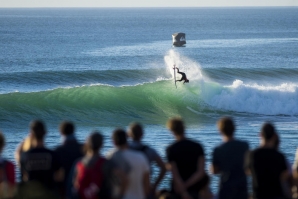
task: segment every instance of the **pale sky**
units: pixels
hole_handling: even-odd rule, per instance
[[[216,7],[251,6],[298,6],[298,0],[0,0],[0,7],[4,8],[7,7]]]
[[[245,6],[298,6],[298,0],[0,0],[0,7],[62,7],[222,7]]]

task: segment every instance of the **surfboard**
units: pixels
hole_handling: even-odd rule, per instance
[[[176,75],[175,68],[176,70],[175,66],[175,64],[173,69],[174,71],[174,82],[177,90],[176,79]]]

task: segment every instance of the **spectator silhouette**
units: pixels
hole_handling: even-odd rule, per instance
[[[31,185],[35,183],[40,184],[37,187],[41,187],[47,190],[51,190],[51,193],[57,192],[56,188],[56,183],[63,180],[63,170],[61,166],[59,158],[56,153],[51,150],[47,149],[44,145],[44,137],[46,134],[46,130],[43,122],[36,120],[31,123],[30,127],[31,139],[32,139],[31,148],[27,151],[22,153],[20,158],[21,174],[21,181],[25,183],[29,182]],[[33,191],[35,186],[31,186]],[[30,182],[35,182],[31,184]]]
[[[74,181],[74,187],[76,191],[77,196],[81,199],[97,199],[101,198],[108,199],[108,195],[105,195],[107,190],[104,189],[105,177],[103,171],[104,164],[106,159],[100,156],[99,152],[102,146],[103,138],[101,134],[97,132],[93,132],[88,138],[85,144],[85,148],[86,154],[81,160],[77,162],[75,166],[73,179]]]
[[[275,127],[270,123],[265,123],[262,127],[260,137],[261,142],[260,147],[252,151],[248,156],[246,165],[248,172],[252,174],[253,188],[253,198],[262,199],[272,199],[285,198],[285,195],[283,191],[283,186],[288,178],[288,174],[287,165],[284,155],[276,150],[277,132],[276,134]]]
[[[220,174],[220,178],[218,198],[221,199],[248,199],[247,186],[247,181],[244,166],[245,155],[248,153],[249,147],[247,143],[242,141],[236,140],[234,137],[235,126],[233,120],[228,117],[224,117],[218,121],[218,128],[223,139],[223,143],[214,149],[212,157],[211,172],[214,174]]]
[[[76,139],[74,134],[75,128],[73,123],[68,121],[65,121],[60,124],[60,132],[63,139],[63,140],[62,144],[55,149],[55,152],[59,155],[60,159],[61,165],[65,172],[65,176],[59,187],[61,195],[66,198],[67,182],[70,178],[69,174],[75,161],[82,157],[83,155],[83,148],[82,144],[78,143],[77,139]]]
[[[202,147],[199,143],[193,141],[186,138],[184,124],[182,120],[178,118],[173,118],[168,121],[167,125],[173,134],[176,140],[174,143],[167,147],[166,152],[169,168],[172,172],[173,179],[171,183],[171,192],[183,198],[199,198],[199,192],[205,188],[208,183],[208,177],[205,173],[205,164],[204,151]]]
[[[152,185],[150,193],[151,195],[155,195],[156,188],[163,178],[166,172],[165,164],[157,152],[152,148],[142,143],[143,133],[143,129],[140,123],[132,123],[129,128],[128,134],[132,139],[132,141],[129,146],[131,150],[132,149],[141,152],[146,156],[151,166],[153,163],[157,163],[156,164],[159,169],[158,177],[157,178]]]
[[[113,151],[107,156],[114,165],[115,167],[120,169],[124,173],[126,173],[128,180],[126,189],[121,194],[120,192],[120,196],[124,199],[144,199],[148,196],[150,189],[149,173],[150,173],[149,165],[148,161],[145,156],[141,152],[137,152],[132,150],[128,148],[127,137],[126,132],[121,129],[116,129],[113,133],[112,139],[115,146],[116,150]]]

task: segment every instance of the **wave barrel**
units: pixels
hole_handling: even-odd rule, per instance
[[[180,47],[186,44],[185,33],[174,33],[173,35],[172,33],[173,44],[174,46],[179,47]]]

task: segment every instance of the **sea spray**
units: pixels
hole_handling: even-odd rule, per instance
[[[169,50],[167,54],[164,58],[165,63],[169,71],[171,72],[173,78],[173,67],[174,65],[180,69],[178,70],[185,72],[189,80],[196,80],[204,78],[201,72],[201,68],[200,64],[190,59],[185,56],[180,55],[179,53],[174,50]],[[179,79],[180,75],[178,75],[177,79]]]
[[[294,83],[282,83],[278,85],[271,84],[261,85],[257,83],[252,83],[246,84],[242,81],[237,79],[230,85],[221,84],[202,75],[203,70],[199,63],[197,63],[186,57],[181,55],[174,50],[170,50],[164,58],[167,67],[169,71],[173,72],[172,68],[174,64],[182,71],[185,72],[190,80],[190,84],[184,84],[182,88],[178,91],[181,95],[182,98],[186,96],[189,98],[187,102],[193,102],[194,97],[197,102],[197,107],[189,106],[185,107],[191,110],[199,110],[199,112],[209,111],[228,112],[243,112],[252,114],[269,115],[298,115],[298,94],[297,90],[298,84]],[[190,92],[187,95],[186,92]]]

